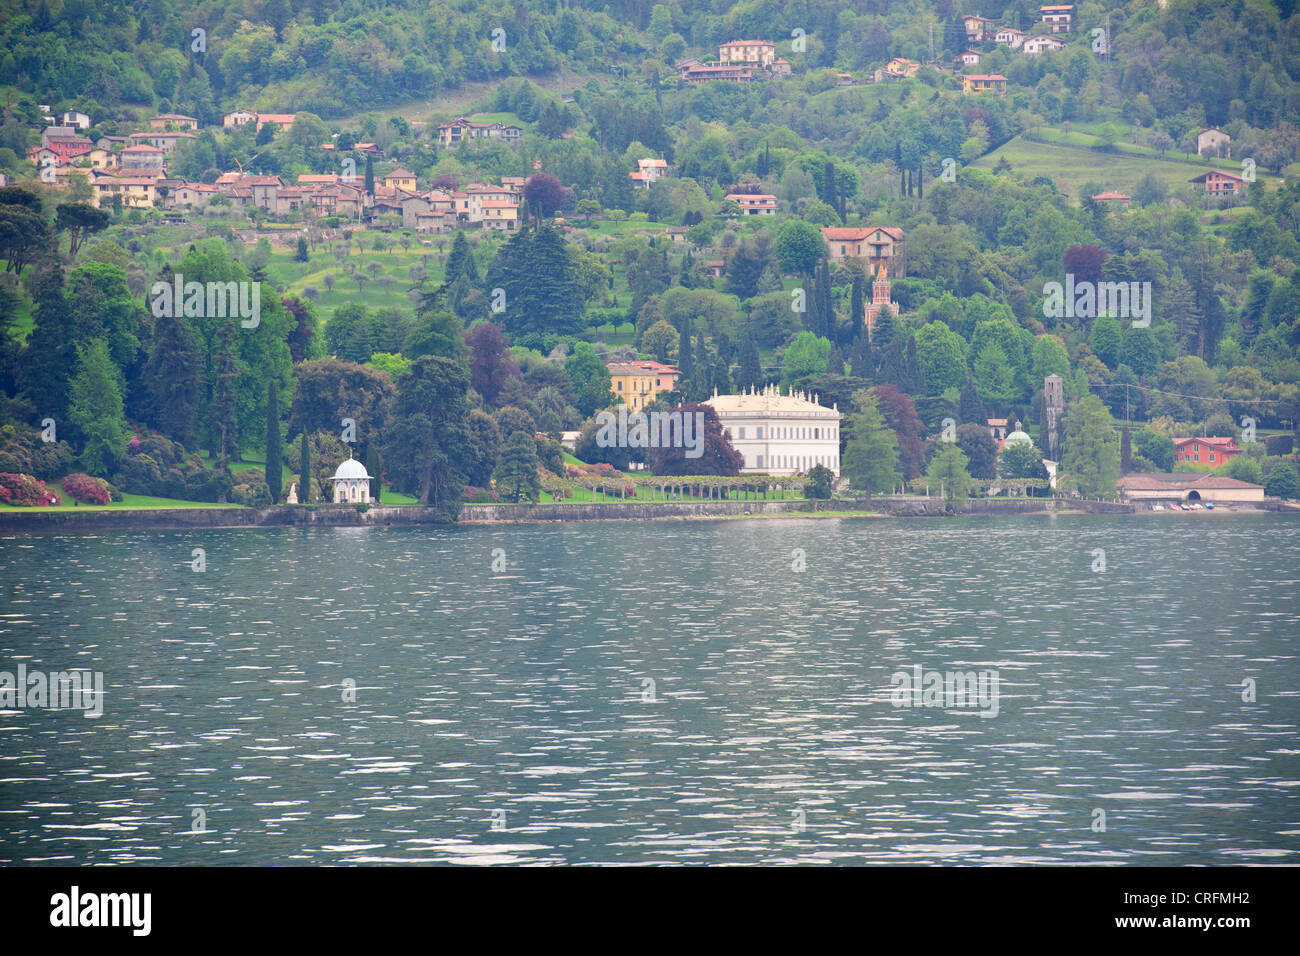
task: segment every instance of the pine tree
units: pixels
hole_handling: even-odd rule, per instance
[[[167,310],[168,314],[156,318],[152,345],[142,373],[142,384],[150,402],[149,422],[169,438],[193,450],[198,431],[198,414],[203,395],[201,372],[203,357],[198,337],[188,320]]]
[[[307,505],[311,500],[311,488],[310,435],[305,431],[300,435],[301,445],[299,471],[299,502]]]
[[[278,390],[276,381],[272,378],[268,383],[265,456],[265,478],[274,504],[279,502],[282,486],[282,448],[278,404]]]
[[[876,397],[870,390],[864,389],[854,393],[851,401],[858,410],[848,416],[849,438],[842,461],[842,471],[850,480],[853,487],[865,491],[868,497],[874,492],[884,492],[903,479],[897,470],[898,457],[897,436],[885,422]]]
[[[449,286],[454,284],[463,275],[467,275],[471,282],[477,282],[477,272],[473,257],[471,248],[463,232],[457,232],[446,265],[444,283]]]
[[[78,350],[77,371],[70,384],[69,420],[80,429],[84,439],[81,461],[86,472],[98,476],[106,476],[115,468],[124,454],[128,431],[119,381],[120,372],[113,363],[105,339],[94,339]]]
[[[53,267],[38,272],[33,283],[34,327],[28,338],[18,370],[18,379],[24,391],[42,417],[53,417],[57,422],[66,419],[69,383],[76,366],[74,323],[64,292],[64,279],[61,269]]]

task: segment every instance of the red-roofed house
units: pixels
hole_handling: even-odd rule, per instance
[[[841,261],[850,258],[863,259],[870,268],[888,264],[899,252],[903,237],[902,229],[894,227],[824,227],[820,230],[827,243],[830,260]]]
[[[1219,170],[1213,170],[1193,178],[1189,182],[1201,184],[1206,193],[1213,196],[1235,196],[1243,187],[1246,181],[1242,176]]]
[[[731,201],[740,206],[743,215],[774,215],[776,211],[776,196],[767,194],[731,193],[724,196],[724,201]]]
[[[257,113],[257,130],[260,131],[265,124],[269,122],[273,122],[283,130],[287,130],[292,127],[296,118],[296,114],[283,114]]]
[[[661,393],[673,391],[681,372],[678,368],[653,361],[609,362],[608,367],[611,377],[611,387],[615,395],[633,411],[639,410]]]
[[[1174,439],[1174,459],[1176,463],[1185,462],[1215,466],[1222,465],[1235,456],[1243,452],[1233,437],[1186,437]]]

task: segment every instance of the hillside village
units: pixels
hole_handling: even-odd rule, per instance
[[[12,217],[4,306],[11,330],[0,384],[17,414],[1,464],[38,482],[77,461],[115,493],[256,503],[329,501],[333,482],[348,502],[500,499],[564,501],[613,479],[635,497],[655,493],[652,476],[757,476],[842,495],[864,492],[1117,497],[1163,508],[1193,498],[1245,505],[1290,498],[1300,394],[1291,303],[1299,293],[1294,126],[1237,108],[1158,114],[1145,92],[1085,106],[1086,95],[1117,84],[1110,12],[1047,4],[993,18],[957,12],[858,69],[812,68],[800,30],[779,42],[731,32],[693,56],[667,31],[629,73],[550,92],[523,78],[506,78],[469,110],[374,111],[342,121],[237,99],[194,115],[160,97],[154,110],[96,108],[75,97],[8,115],[5,130],[32,143],[0,179]],[[465,412],[483,431],[449,457],[474,457],[443,484],[406,459],[397,409],[437,361],[466,362]],[[144,291],[175,274],[242,279],[275,289],[256,335],[224,342],[209,315],[160,316]],[[701,408],[710,438],[703,461],[597,441],[599,414],[618,405],[653,414]],[[1146,316],[1115,311],[1051,314],[1049,287],[1078,278],[1128,305],[1147,286]],[[61,392],[92,371],[119,384],[105,407],[77,410]],[[363,438],[331,439],[352,392],[374,396]],[[1037,151],[1081,162],[1075,183],[1016,171]],[[48,462],[33,444],[39,406],[70,423]],[[28,357],[81,322],[56,371]],[[757,103],[805,103],[788,122],[748,122]],[[18,236],[69,233],[68,252],[46,257]],[[168,388],[186,394],[178,421],[166,414]],[[80,354],[84,337],[105,344],[107,359]],[[50,318],[75,298],[89,317]],[[95,432],[116,436],[91,453]],[[9,494],[35,496],[25,478]]]

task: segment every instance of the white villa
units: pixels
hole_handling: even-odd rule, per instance
[[[715,395],[707,403],[715,409],[725,434],[744,459],[741,473],[763,473],[773,475],[791,475],[807,473],[814,465],[823,464],[838,477],[840,473],[840,423],[842,416],[835,405],[828,409],[818,403],[818,396],[800,392],[782,396],[773,385],[764,389],[732,395]]]
[[[370,478],[363,464],[350,457],[341,463],[332,478],[334,485],[334,502],[339,503],[370,503]]]

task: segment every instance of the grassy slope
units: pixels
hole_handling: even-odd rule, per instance
[[[1163,158],[1155,151],[1125,143],[1117,143],[1117,153],[1099,153],[1087,147],[1099,141],[1087,133],[1040,129],[1037,136],[1051,142],[1032,141],[1020,135],[973,163],[978,168],[991,169],[1004,157],[1017,177],[1031,179],[1039,174],[1051,178],[1062,192],[1077,202],[1082,185],[1088,182],[1101,183],[1102,187],[1131,194],[1138,182],[1150,171],[1173,192],[1191,188],[1189,180],[1214,167],[1240,174],[1241,164],[1218,160],[1212,164],[1184,160],[1181,154],[1169,153]],[[1259,179],[1273,187],[1279,182],[1278,177],[1259,172]]]

